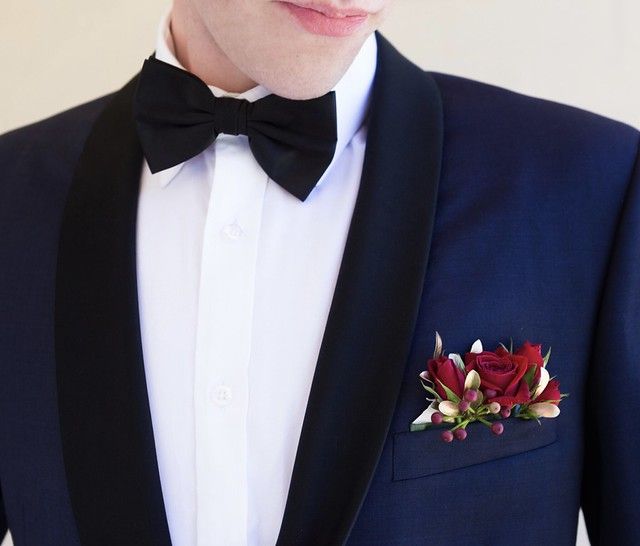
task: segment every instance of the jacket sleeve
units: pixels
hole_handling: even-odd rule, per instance
[[[587,529],[592,546],[605,545],[628,546],[640,544],[640,424],[640,159],[637,155],[635,163],[626,193],[612,249],[598,317],[585,399],[585,457],[583,469],[582,503]]]

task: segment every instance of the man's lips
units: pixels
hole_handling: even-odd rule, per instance
[[[369,12],[355,8],[344,8],[340,9],[326,4],[314,3],[280,2],[278,3],[290,12],[306,30],[312,33],[321,35],[338,37],[353,34],[367,19],[370,14]]]
[[[330,18],[363,17],[370,14],[365,10],[357,8],[338,8],[330,5],[317,2],[287,1],[286,3],[302,8],[308,9],[319,12],[324,15]]]

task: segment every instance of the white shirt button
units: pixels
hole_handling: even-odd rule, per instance
[[[214,403],[220,406],[224,406],[228,405],[232,398],[232,391],[230,387],[226,385],[218,385],[210,390],[210,397]]]
[[[236,240],[243,236],[244,232],[239,224],[235,220],[233,223],[225,225],[222,229],[221,232],[225,238],[232,240]]]

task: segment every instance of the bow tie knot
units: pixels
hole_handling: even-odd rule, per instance
[[[333,91],[321,97],[307,100],[292,100],[272,94],[252,102],[242,99],[214,96],[206,83],[191,73],[152,57],[146,60],[140,73],[134,104],[134,113],[141,145],[151,172],[156,173],[186,161],[202,152],[222,133],[232,135],[247,135],[253,157],[271,179],[303,202],[332,162],[337,142],[336,99]]]
[[[247,127],[248,111],[251,103],[248,100],[225,97],[216,97],[214,101],[213,122],[214,129],[217,134],[222,133],[232,135],[247,135],[248,131]]]

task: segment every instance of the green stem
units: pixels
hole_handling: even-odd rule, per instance
[[[456,426],[449,430],[453,431],[459,428],[464,428],[468,425],[471,420],[469,419],[465,419],[467,420],[462,421],[456,425]]]

